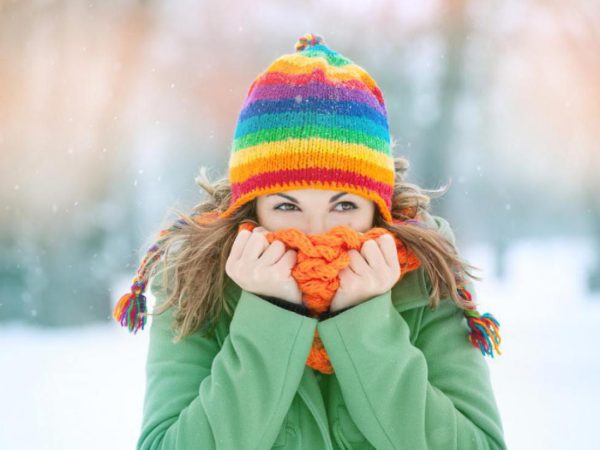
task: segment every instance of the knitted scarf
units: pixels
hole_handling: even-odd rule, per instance
[[[364,233],[359,233],[346,226],[337,226],[322,234],[306,234],[294,227],[266,233],[266,237],[269,243],[280,239],[288,249],[297,250],[296,263],[291,272],[303,295],[303,302],[315,317],[329,309],[330,304],[339,286],[339,272],[349,265],[350,261],[348,251],[352,249],[360,251],[362,244],[369,239],[375,239],[389,231],[383,228],[375,227]],[[160,256],[160,239],[148,251],[133,282],[130,292],[122,296],[116,306],[113,315],[115,319],[134,333],[139,329],[143,329],[146,322],[146,300],[143,294],[150,275],[145,269],[149,260]],[[480,315],[472,301],[472,296],[465,288],[464,280],[456,275],[457,294],[466,301],[467,308],[464,312],[470,330],[468,337],[473,346],[480,349],[483,355],[494,357],[494,349],[501,355],[499,345],[501,341],[498,321],[489,313]],[[313,343],[306,364],[321,373],[330,374],[334,372],[325,348],[316,329]],[[409,272],[419,268],[422,264],[415,255],[393,234],[401,270],[400,280]],[[393,222],[403,225],[427,226],[423,222],[413,219]],[[160,237],[179,228],[182,222],[178,220],[171,228],[160,231]],[[251,231],[256,225],[246,222],[238,226],[238,233],[244,229]],[[214,215],[205,213],[196,221],[201,222],[212,220]]]

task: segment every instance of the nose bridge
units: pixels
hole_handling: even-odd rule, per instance
[[[327,215],[315,209],[308,212],[307,219],[307,232],[311,234],[321,234],[326,232],[327,226],[326,219],[327,221]]]

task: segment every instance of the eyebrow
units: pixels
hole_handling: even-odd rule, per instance
[[[285,198],[297,204],[299,204],[298,200],[293,197],[290,196],[282,193],[279,193],[275,194],[271,194],[267,196],[269,197],[277,195]],[[347,193],[348,192],[341,192],[332,196],[329,202],[331,203]]]

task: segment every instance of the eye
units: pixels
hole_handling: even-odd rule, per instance
[[[344,205],[344,204],[352,206],[348,208],[342,208],[342,211],[347,211],[355,209],[357,209],[357,206],[353,203],[348,201],[344,201],[336,204],[336,208],[339,205]]]
[[[281,208],[280,207],[288,205],[288,206],[292,206],[292,207],[296,208],[296,205],[295,205],[291,203],[282,203],[278,205],[274,208],[274,210],[287,211],[293,211],[293,209],[289,209]]]
[[[285,211],[290,211],[299,210],[295,204],[289,203],[282,203],[273,208],[274,210]],[[342,209],[335,209],[339,212],[343,212],[355,209],[358,207],[353,203],[348,201],[343,201],[336,204],[336,208],[340,205],[345,205],[349,207],[342,207]],[[286,208],[289,206],[290,208]]]

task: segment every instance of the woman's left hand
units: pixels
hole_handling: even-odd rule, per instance
[[[340,285],[333,298],[330,307],[331,312],[361,303],[373,297],[381,294],[391,289],[400,278],[401,272],[395,241],[391,234],[384,234],[378,238],[365,241],[361,247],[360,253],[353,249],[348,252],[351,264],[339,273]]]

